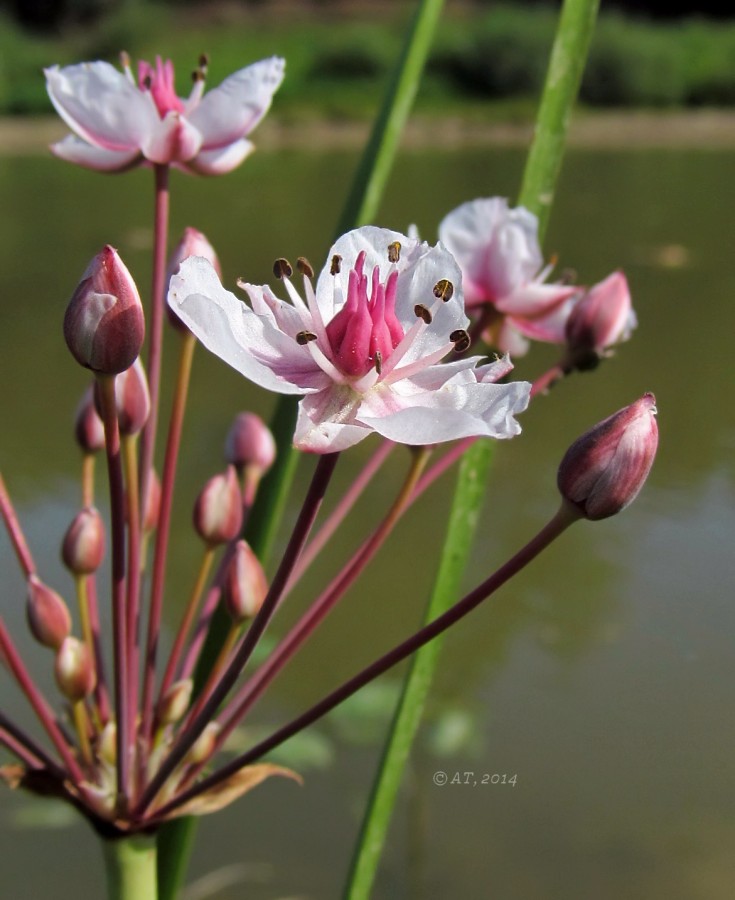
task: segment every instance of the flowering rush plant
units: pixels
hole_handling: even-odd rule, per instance
[[[437,244],[368,224],[346,231],[326,250],[319,274],[307,259],[275,259],[273,285],[239,281],[240,296],[225,288],[216,252],[205,236],[191,226],[167,260],[169,170],[222,175],[241,163],[253,149],[247,137],[267,111],[284,74],[283,60],[273,58],[244,68],[205,94],[205,60],[201,60],[188,99],[176,95],[171,62],[139,63],[136,77],[126,56],[121,71],[101,61],[45,70],[50,100],[74,133],[51,149],[61,159],[107,173],[148,165],[155,175],[153,278],[149,310],[117,250],[107,243],[88,264],[67,305],[62,332],[73,358],[91,373],[91,385],[76,409],[75,436],[82,453],[82,504],[60,541],[64,563],[73,576],[79,617],[39,571],[7,487],[0,478],[0,510],[26,582],[27,619],[32,636],[50,653],[47,660],[27,662],[0,618],[0,658],[39,720],[36,734],[0,711],[0,743],[14,760],[0,769],[6,785],[61,798],[80,810],[104,841],[112,897],[156,897],[156,834],[172,819],[215,812],[273,775],[299,781],[299,774],[268,761],[267,754],[467,615],[535,557],[573,521],[613,516],[633,500],[648,475],[658,445],[654,397],[647,393],[574,442],[559,468],[560,508],[534,538],[487,578],[393,648],[375,647],[375,660],[292,720],[236,756],[226,750],[229,736],[365,570],[398,521],[441,474],[481,442],[518,438],[523,410],[573,370],[591,370],[631,333],[635,320],[625,275],[618,271],[589,288],[552,280],[542,255],[536,213],[497,197],[472,200],[443,217]],[[192,513],[202,555],[180,623],[171,637],[161,634],[171,517],[192,357],[199,342],[262,389],[284,395],[279,408],[295,426],[279,441],[260,418],[245,410],[234,419],[226,443],[227,466],[202,485]],[[248,665],[274,615],[397,445],[410,449],[406,479],[380,522],[332,581],[306,603],[298,620],[259,666]],[[259,535],[278,514],[259,491],[266,480],[288,490],[285,461],[300,450],[314,471],[280,560],[268,565]],[[338,459],[362,441],[372,443],[372,457],[327,518],[319,515]],[[559,362],[530,382],[513,380],[513,358],[540,340],[559,345]],[[168,308],[168,343],[178,343],[179,362],[170,413],[160,416],[160,362]],[[100,623],[101,564],[109,558],[110,635]],[[32,666],[52,666],[60,697],[47,699]],[[95,459],[105,457],[108,489],[97,509]],[[166,439],[156,442],[160,417]]]

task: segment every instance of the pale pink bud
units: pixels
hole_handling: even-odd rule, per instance
[[[69,611],[64,601],[59,594],[46,585],[36,575],[31,575],[28,580],[28,587],[26,611],[29,628],[38,642],[47,647],[57,650],[71,631],[71,619]]]
[[[76,575],[91,574],[98,569],[104,556],[105,548],[105,531],[102,519],[98,511],[93,507],[86,507],[77,514],[72,521],[66,533],[62,546],[62,560],[69,570]]]
[[[155,470],[151,470],[151,475],[144,500],[143,520],[142,525],[144,532],[149,532],[156,528],[159,519],[161,500],[161,484]]]
[[[86,644],[71,635],[65,639],[59,649],[56,657],[54,671],[58,687],[64,696],[72,702],[76,702],[83,699],[93,691],[96,683],[96,677],[92,657]]]
[[[94,401],[94,391],[91,385],[85,393],[78,407],[76,414],[74,431],[76,440],[84,453],[95,453],[105,448],[105,437],[103,423],[96,409]]]
[[[120,432],[124,435],[134,435],[141,431],[150,414],[150,398],[146,376],[142,363],[137,358],[132,366],[118,376],[115,381],[115,393],[117,412]]]
[[[565,334],[573,364],[578,368],[589,368],[594,366],[606,349],[628,338],[636,323],[626,276],[617,270],[587,291],[572,310],[566,323]]]
[[[221,731],[221,727],[219,723],[215,721],[210,721],[204,728],[202,732],[190,749],[186,757],[186,762],[194,765],[206,762],[213,752],[218,735]]]
[[[170,282],[171,276],[177,273],[180,265],[184,260],[192,256],[205,258],[211,263],[221,280],[221,269],[218,257],[215,250],[203,233],[191,227],[186,227],[179,243],[174,250],[169,261],[167,278]],[[182,331],[188,330],[184,324],[167,303],[166,307],[170,322],[173,326]]]
[[[599,423],[575,441],[566,453],[559,467],[557,483],[562,496],[587,519],[598,520],[614,515],[630,504],[640,491],[651,469],[658,445],[658,431],[654,394],[646,393],[643,397]]]
[[[80,364],[100,374],[117,374],[129,368],[137,357],[143,344],[145,330],[143,310],[138,292],[132,277],[114,249],[108,245],[91,261],[68,305],[64,320],[64,336],[71,353]]]
[[[242,525],[242,497],[234,466],[228,466],[226,472],[215,476],[210,479],[200,493],[195,504],[193,519],[195,529],[202,539],[210,545],[225,543],[237,537]]]
[[[253,618],[261,607],[268,590],[268,584],[262,566],[246,541],[239,540],[227,567],[222,587],[222,596],[225,607],[232,619],[238,624]]]
[[[250,412],[242,412],[236,416],[226,438],[225,447],[225,457],[227,461],[239,468],[252,467],[258,470],[261,474],[267,471],[274,462],[276,453],[275,441],[270,431],[259,416]]]
[[[190,678],[172,683],[166,694],[161,700],[158,709],[158,716],[161,724],[166,725],[178,722],[184,715],[189,707],[193,688],[193,682]]]

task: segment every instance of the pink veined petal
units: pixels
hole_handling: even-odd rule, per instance
[[[535,340],[561,344],[566,343],[566,323],[576,301],[576,297],[569,297],[561,303],[552,308],[547,314],[539,317],[531,318],[510,315],[507,320],[524,336]]]
[[[89,62],[61,68],[54,66],[44,70],[50,99],[59,114],[71,129],[91,144],[113,151],[129,151],[140,148],[160,120],[152,99],[132,84],[126,76],[106,62]]]
[[[279,393],[294,394],[320,390],[332,382],[315,364],[308,350],[275,328],[270,321],[256,315],[248,306],[222,287],[214,269],[208,261],[202,258],[192,257],[183,262],[177,275],[172,277],[168,298],[169,304],[187,326],[208,349],[251,380],[265,388]]]
[[[573,296],[580,293],[579,287],[573,285],[545,284],[537,282],[530,282],[521,286],[512,293],[496,301],[495,305],[497,309],[507,315],[527,318],[531,318],[547,314],[564,301]]]
[[[404,407],[384,416],[373,417],[369,415],[371,399],[366,399],[358,413],[359,420],[386,438],[404,443],[423,445],[476,436],[485,436],[500,439],[509,438],[521,432],[514,416],[525,409],[529,401],[530,383],[516,382],[507,385],[485,384],[449,384],[438,390],[403,398]]]
[[[299,404],[298,416],[293,443],[299,449],[321,454],[340,451],[355,445],[370,434],[371,430],[355,421],[355,414],[359,400],[345,386],[328,388],[327,390],[305,396]]]
[[[199,131],[177,112],[169,112],[163,120],[159,120],[156,126],[147,136],[141,148],[146,158],[155,163],[164,164],[180,161],[186,162],[196,156],[201,146],[202,137]]]
[[[64,139],[50,146],[51,152],[59,158],[101,172],[120,172],[133,167],[142,163],[143,159],[138,149],[127,151],[113,151],[94,146],[73,135],[67,135]]]
[[[213,176],[226,174],[238,167],[255,149],[254,144],[244,138],[219,149],[208,151],[201,151],[193,158],[184,164],[177,163],[177,166],[190,173]]]
[[[203,134],[203,150],[213,150],[227,146],[249,134],[260,121],[269,109],[273,95],[283,80],[285,62],[282,58],[272,57],[242,69],[227,78],[215,89],[206,93],[199,104],[191,113],[190,120]]]

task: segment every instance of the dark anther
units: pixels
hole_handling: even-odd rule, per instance
[[[194,83],[205,80],[205,73],[200,69],[196,69],[192,71],[191,77]]]
[[[198,64],[202,69],[206,68],[209,64],[209,58],[206,53],[202,53],[199,57]]]
[[[334,254],[331,260],[330,274],[334,275],[339,274],[341,270],[341,266],[342,258],[339,254]]]
[[[152,85],[152,80],[150,76],[151,75],[149,75],[144,78],[142,83],[144,88],[147,90],[150,90]]]
[[[297,343],[302,346],[312,341],[317,340],[317,336],[315,333],[307,331],[304,331],[297,333],[296,338]]]
[[[433,292],[435,297],[442,300],[442,302],[447,302],[452,298],[454,291],[454,287],[451,281],[442,278],[434,287]]]
[[[391,263],[396,263],[399,261],[400,257],[401,246],[400,242],[396,241],[388,245],[388,261]]]
[[[422,319],[428,326],[432,321],[432,315],[429,309],[425,305],[421,304],[416,304],[414,308],[414,312],[417,317]]]
[[[275,276],[280,279],[283,278],[290,278],[293,273],[293,269],[290,263],[284,258],[280,258],[275,260],[273,267],[273,271]]]
[[[382,371],[382,353],[378,350],[376,350],[374,356],[376,374],[380,375]]]
[[[463,329],[458,329],[449,334],[449,339],[454,345],[454,351],[458,353],[463,352],[469,348],[471,342],[468,332]]]
[[[296,265],[299,272],[303,275],[312,280],[314,276],[314,270],[312,266],[309,262],[305,257],[298,257]]]

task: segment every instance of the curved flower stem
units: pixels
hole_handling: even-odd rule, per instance
[[[126,632],[127,646],[126,653],[127,679],[125,688],[129,718],[128,732],[134,742],[137,724],[139,685],[139,633],[141,562],[141,522],[139,485],[136,452],[136,437],[132,435],[123,435],[121,444],[126,485],[128,538],[126,609]]]
[[[167,815],[180,805],[216,786],[242,768],[258,759],[322,717],[366,685],[406,658],[464,617],[527,565],[559,536],[567,527],[580,518],[579,512],[569,504],[563,503],[558,511],[531,541],[487,579],[453,606],[337,688],[308,710],[245,753],[240,755],[157,811],[161,815]]]
[[[538,216],[540,241],[546,229],[565,147],[568,126],[591,41],[599,0],[564,0],[539,110],[534,138],[525,167],[519,203]],[[369,896],[402,774],[421,715],[438,657],[439,649],[436,645],[419,652],[409,674],[393,724],[357,846],[345,895],[350,900],[362,900]],[[479,442],[470,448],[462,464],[438,575],[427,616],[447,608],[456,595],[469,552],[484,494],[477,486],[485,482],[491,459],[491,442]],[[483,322],[475,331],[478,335],[488,323]]]
[[[50,706],[25,667],[8,633],[3,620],[0,617],[0,654],[26,697],[54,745],[68,772],[77,783],[84,781],[84,775],[71,750]]]
[[[92,453],[84,453],[82,461],[82,472],[81,476],[82,492],[82,506],[84,508],[93,506],[94,500],[94,487],[95,455]]]
[[[135,738],[130,732],[131,715],[128,709],[127,696],[128,674],[125,575],[125,519],[123,469],[121,459],[121,449],[116,406],[114,376],[98,376],[102,407],[102,418],[104,423],[110,495],[111,540],[113,650],[114,668],[114,695],[117,724],[116,735],[118,800],[123,803],[128,795],[129,777]]]
[[[114,840],[102,840],[108,888],[108,900],[157,900],[156,843],[156,836],[138,834]]]
[[[343,496],[306,547],[295,568],[289,585],[296,582],[304,573],[329,540],[351,510],[358,499],[384,463],[396,445],[392,441],[384,440],[370,459],[345,492]]]
[[[5,485],[4,480],[0,472],[0,511],[19,563],[27,578],[36,572],[36,567],[21,528]]]
[[[217,685],[198,713],[179,735],[169,754],[144,792],[133,814],[142,815],[165,782],[185,756],[205,727],[214,716],[218,708],[242,671],[274,613],[320,508],[326,490],[339,457],[339,452],[320,456],[308,492],[280,564],[261,608],[249,628],[243,641],[230,662]]]
[[[213,753],[220,749],[230,734],[307,639],[311,636],[373,558],[385,541],[413,499],[415,486],[429,458],[430,450],[423,447],[415,450],[411,466],[398,495],[380,524],[320,596],[279,643],[267,660],[244,685],[219,716],[221,728],[213,749]],[[190,772],[189,778],[195,777],[206,762]]]
[[[105,725],[110,719],[110,711],[109,694],[106,677],[100,629],[95,575],[91,575],[84,578],[84,587],[85,603],[89,620],[93,643],[96,676],[95,699],[101,722]]]
[[[161,699],[166,694],[174,680],[185,644],[196,615],[203,590],[208,578],[215,555],[215,547],[207,545],[204,550],[198,573],[184,614],[181,621],[170,655],[168,663],[161,682],[160,693]]]
[[[169,212],[169,165],[157,163],[154,167],[155,187],[154,226],[154,239],[150,315],[148,327],[148,352],[147,375],[150,399],[150,413],[141,435],[140,460],[141,486],[141,498],[147,496],[152,475],[159,404],[164,315],[164,296],[167,255],[167,247]]]
[[[150,741],[153,725],[153,696],[155,684],[156,662],[161,623],[166,561],[177,463],[196,340],[189,331],[183,333],[180,347],[178,368],[168,432],[161,482],[161,496],[153,559],[142,703],[142,736],[144,741]]]
[[[563,366],[556,364],[532,382],[530,394],[531,399],[541,393],[545,393],[559,381],[569,373]]]
[[[0,711],[0,739],[9,749],[30,766],[35,768],[40,764],[49,770],[54,775],[62,781],[66,779],[67,773],[35,741]]]

